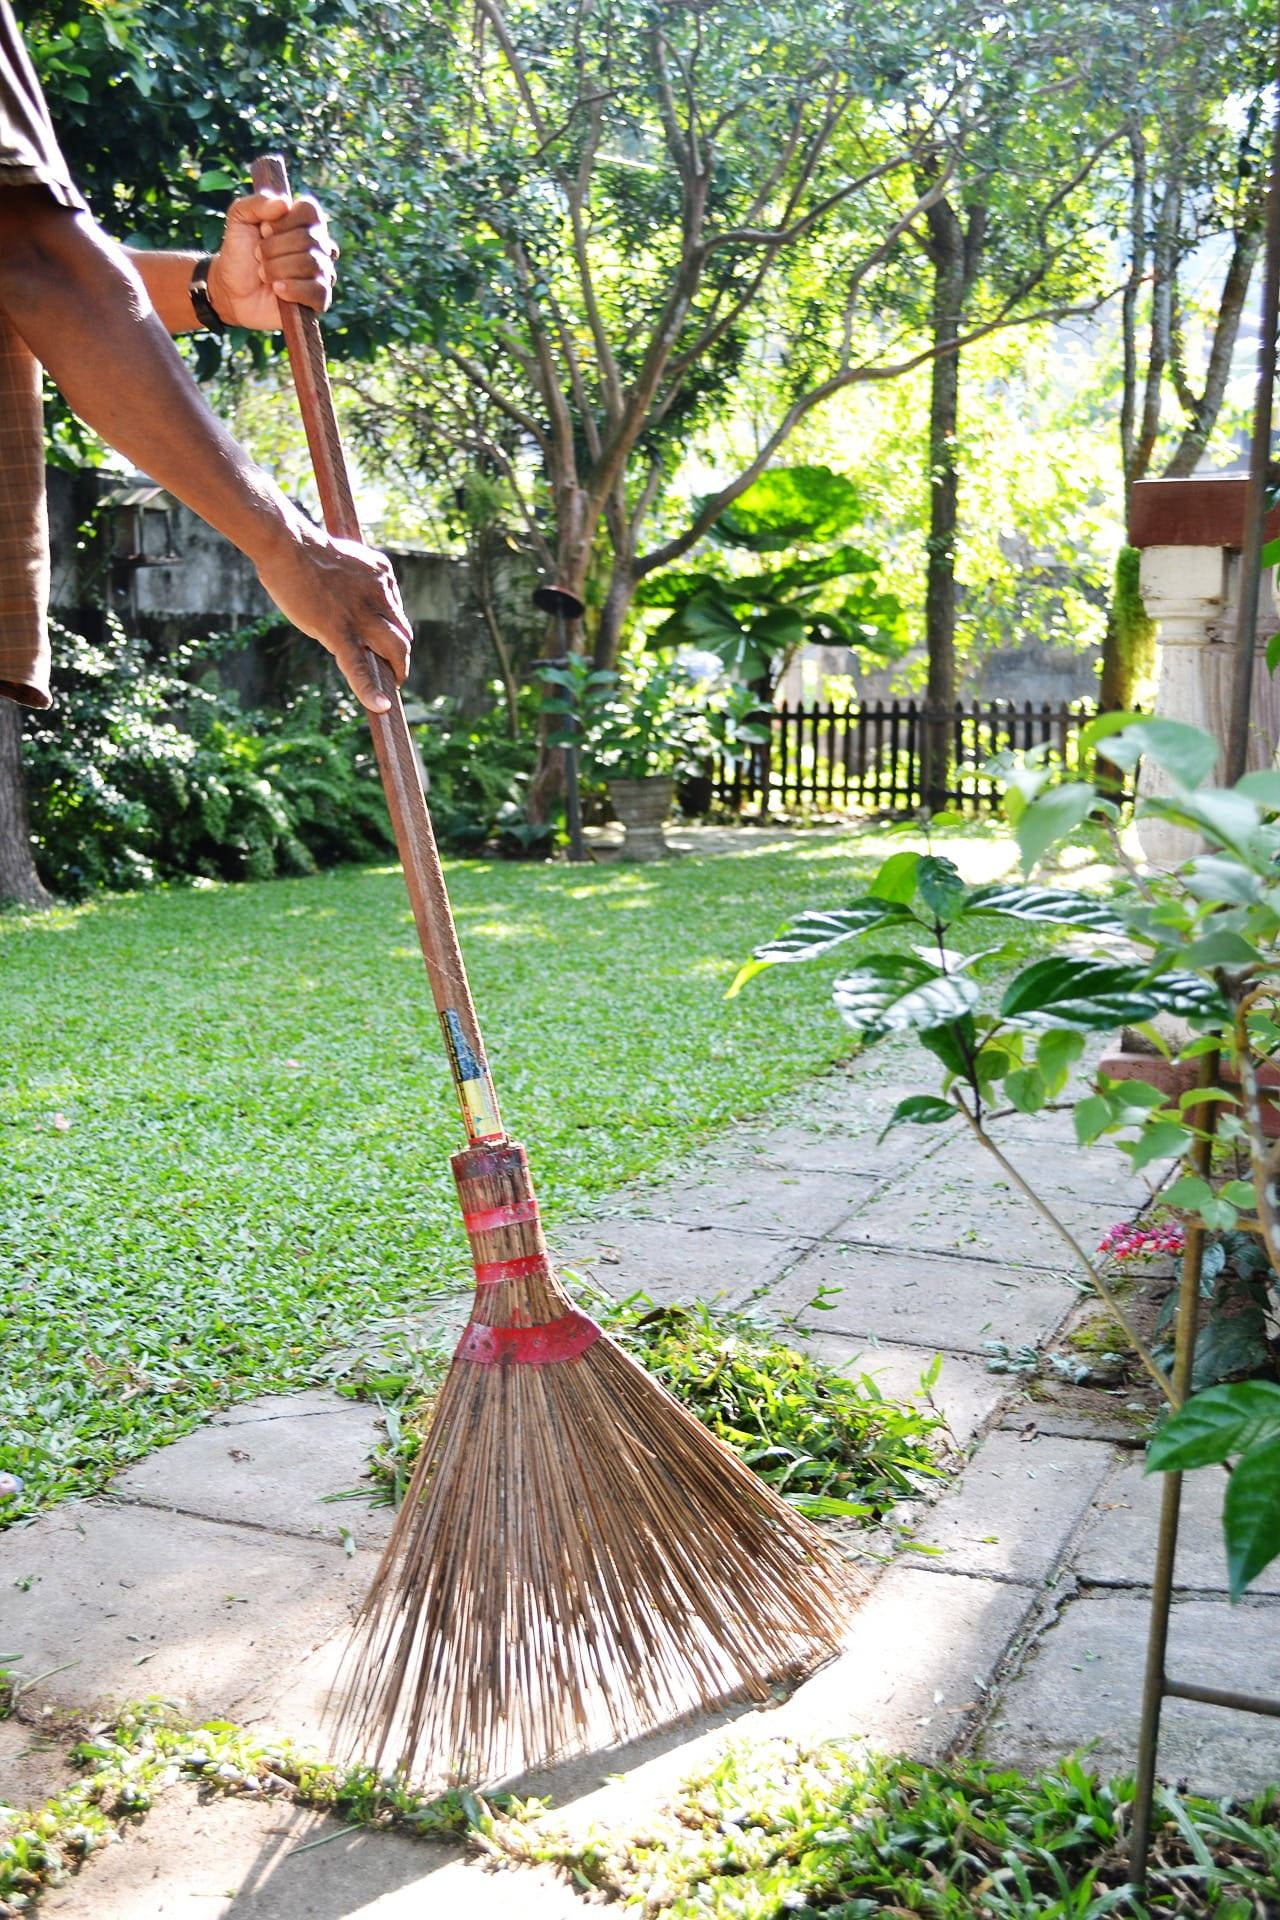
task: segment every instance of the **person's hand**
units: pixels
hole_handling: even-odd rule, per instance
[[[338,249],[331,242],[324,213],[312,199],[302,196],[291,203],[277,195],[255,193],[232,202],[228,211],[222,244],[208,270],[209,301],[225,323],[247,328],[274,331],[280,328],[279,297],[324,313],[331,303]]]
[[[408,672],[412,634],[389,559],[357,542],[334,539],[298,515],[290,535],[266,558],[259,556],[256,563],[262,585],[289,621],[332,653],[351,688],[367,711],[386,712],[391,702],[378,690],[365,650],[369,649],[387,662],[398,686]]]

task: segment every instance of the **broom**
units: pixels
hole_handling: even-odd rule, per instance
[[[488,1784],[577,1753],[600,1750],[734,1697],[763,1698],[778,1680],[796,1678],[836,1651],[853,1596],[849,1577],[833,1548],[574,1305],[551,1269],[524,1151],[506,1136],[485,1059],[406,721],[385,663],[368,656],[392,709],[369,718],[407,885],[469,1143],[451,1162],[476,1273],[473,1311],[442,1386],[414,1475],[355,1629],[338,1686],[339,1731],[374,1764],[392,1763],[412,1779]],[[328,530],[341,537],[361,538],[331,401],[317,316],[281,301],[284,330]],[[272,155],[254,163],[254,187],[289,196],[284,162]]]

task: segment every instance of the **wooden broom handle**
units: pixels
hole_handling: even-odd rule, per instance
[[[391,702],[388,712],[367,714],[435,1005],[442,1021],[448,1055],[470,1141],[505,1138],[484,1052],[409,728],[389,665],[367,647],[364,654],[376,686]],[[334,410],[319,319],[311,309],[280,299],[281,321],[326,526],[333,536],[360,542],[362,535]],[[285,162],[278,154],[256,158],[251,175],[255,191],[292,198]]]

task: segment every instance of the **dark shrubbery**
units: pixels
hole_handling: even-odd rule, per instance
[[[310,690],[282,713],[244,713],[232,695],[180,677],[186,655],[160,669],[149,660],[145,646],[112,624],[105,645],[64,629],[56,632],[55,709],[27,718],[24,753],[37,862],[43,881],[57,893],[77,897],[99,887],[127,889],[187,876],[256,880],[384,854],[393,844],[367,731],[351,696],[326,686]]]

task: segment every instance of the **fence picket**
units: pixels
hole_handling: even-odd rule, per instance
[[[902,814],[913,812],[921,806],[924,745],[927,726],[939,717],[924,704],[913,699],[846,705],[827,702],[778,707],[770,715],[769,739],[738,760],[716,755],[711,768],[716,800],[736,812],[810,804],[835,811],[852,808]],[[947,717],[954,759],[947,790],[949,803],[967,811],[994,810],[1001,796],[995,782],[979,772],[982,766],[1002,750],[1049,745],[1065,769],[1080,775],[1079,734],[1096,709],[1087,703],[1026,702],[957,702]]]

